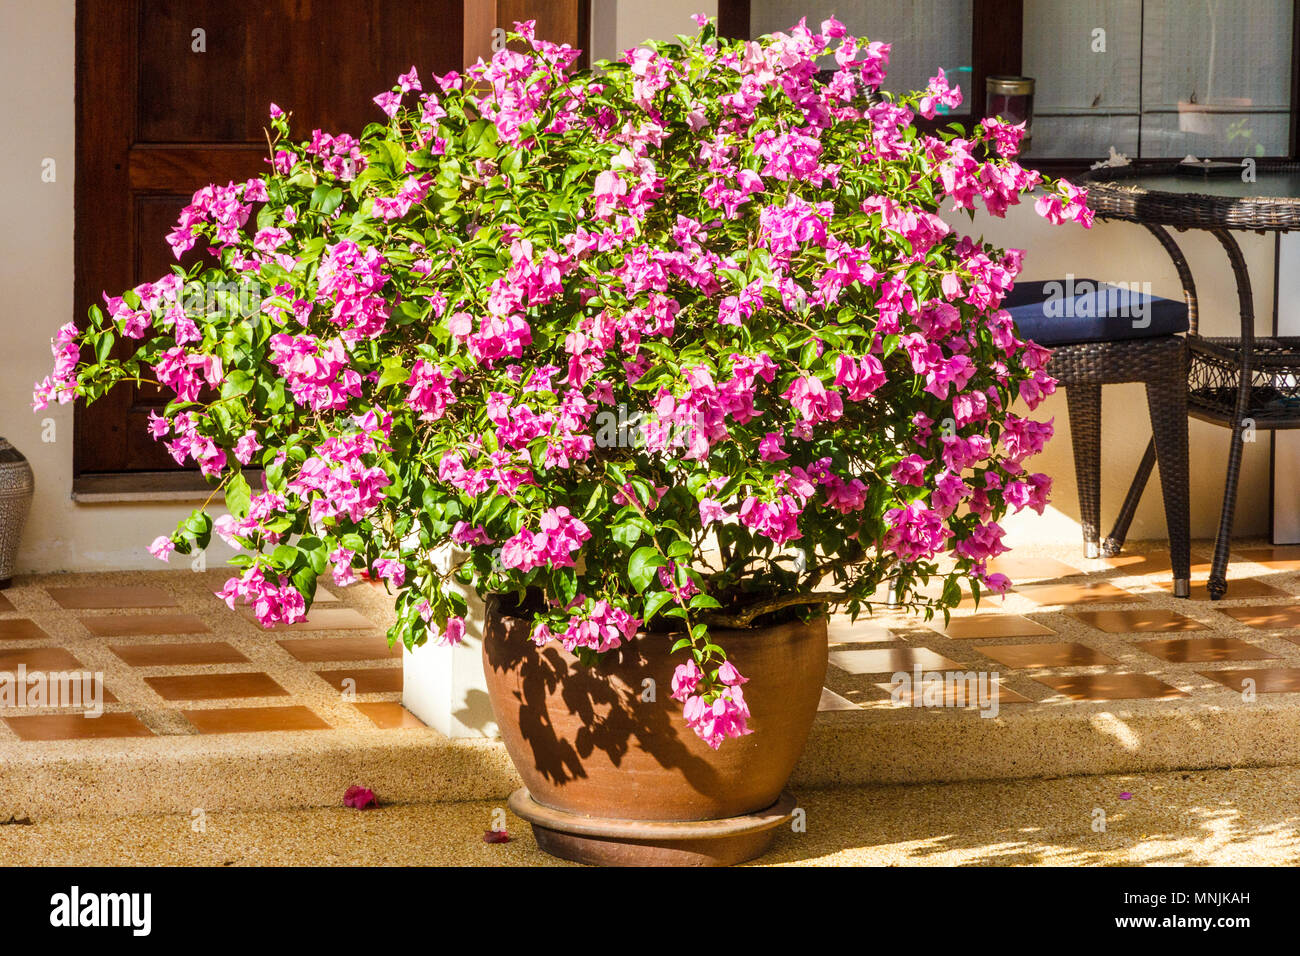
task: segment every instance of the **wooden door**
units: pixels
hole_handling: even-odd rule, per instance
[[[315,128],[358,135],[367,123],[383,118],[371,100],[415,64],[424,80],[491,55],[494,28],[522,19],[538,19],[538,36],[585,48],[587,0],[151,0],[77,0],[76,56],[75,319],[80,323],[104,290],[112,294],[165,275],[174,260],[163,239],[194,191],[211,182],[239,181],[263,172],[267,153],[263,130],[272,101],[293,114],[293,137],[306,139]],[[144,429],[148,413],[166,401],[156,390],[122,385],[94,405],[76,408],[73,478],[104,473],[177,471],[177,465]]]

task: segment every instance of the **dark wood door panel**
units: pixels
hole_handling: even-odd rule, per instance
[[[197,189],[210,183],[237,182],[260,175],[268,169],[269,148],[264,142],[260,144],[226,144],[216,143],[185,145],[135,144],[128,152],[130,190],[134,193],[178,193],[189,196]],[[173,224],[168,224],[167,232]]]
[[[580,65],[586,65],[589,30],[588,4],[582,0],[497,0],[497,23],[502,28],[511,29],[515,22],[535,20],[535,37],[556,43],[567,44],[583,51]]]
[[[267,152],[263,131],[271,101],[292,112],[294,138],[308,138],[313,128],[358,135],[367,123],[384,119],[371,99],[415,65],[423,82],[491,55],[493,29],[516,20],[536,19],[538,36],[585,48],[590,0],[80,0],[76,4],[76,55],[75,318],[79,323],[104,290],[114,294],[165,275],[174,261],[164,239],[190,195],[207,183],[245,180],[265,171]],[[175,470],[178,466],[144,429],[150,411],[164,402],[155,389],[122,385],[93,406],[76,408],[73,474]],[[203,52],[195,50],[195,30],[202,30]],[[182,264],[205,255],[195,249]]]
[[[313,128],[358,134],[367,123],[385,119],[370,98],[392,86],[397,76],[416,66],[425,83],[431,74],[462,68],[461,0],[193,0],[142,0],[140,8],[139,143],[262,142],[270,102],[294,114],[294,136],[307,138]],[[194,52],[195,30],[202,30],[206,52]]]

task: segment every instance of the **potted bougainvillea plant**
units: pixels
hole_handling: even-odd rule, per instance
[[[155,382],[174,398],[149,426],[180,463],[194,462],[221,490],[228,513],[214,520],[201,509],[151,547],[159,555],[205,547],[214,532],[241,548],[222,598],[250,603],[265,626],[303,619],[322,574],[342,586],[365,574],[395,592],[394,642],[459,642],[467,632],[465,590],[487,596],[484,663],[504,740],[527,787],[511,800],[550,851],[584,860],[719,863],[759,854],[793,805],[784,787],[811,727],[825,671],[828,605],[859,615],[881,600],[931,616],[956,604],[964,581],[977,593],[1007,587],[986,563],[1005,549],[998,521],[1010,510],[1043,509],[1050,480],[1025,469],[1052,429],[1017,412],[1052,392],[1045,349],[1021,340],[1001,304],[1023,257],[958,233],[939,210],[1003,212],[1035,189],[1038,212],[1055,222],[1088,220],[1082,193],[1014,162],[1022,130],[995,119],[926,133],[913,122],[961,99],[940,72],[923,92],[881,95],[890,46],[853,37],[835,20],[752,41],[726,40],[702,17],[698,34],[629,51],[592,71],[576,70],[577,50],[534,39],[531,23],[517,24],[512,46],[461,75],[402,75],[360,137],[322,132],[293,143],[289,115],[272,106],[266,174],[197,192],[168,239],[178,257],[199,243],[207,260],[115,296],[55,337],[55,373],[37,386],[37,403],[99,398],[119,382]]]

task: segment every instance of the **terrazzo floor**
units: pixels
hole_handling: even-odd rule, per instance
[[[0,674],[59,672],[84,675],[80,689],[44,682],[45,698],[0,695],[0,742],[65,740],[261,732],[308,733],[331,729],[424,727],[400,705],[402,678],[400,648],[390,648],[384,634],[392,615],[382,588],[364,583],[344,590],[344,600],[322,588],[306,622],[265,632],[246,609],[230,610],[213,593],[229,575],[217,568],[204,572],[170,571],[21,577],[0,596]],[[92,718],[84,715],[97,687],[102,687],[103,714]]]
[[[822,708],[827,711],[913,707],[909,689],[891,676],[899,672],[984,673],[998,690],[998,703],[1024,713],[1047,707],[1128,701],[1234,705],[1253,696],[1300,693],[1300,548],[1243,544],[1233,552],[1226,599],[1210,603],[1205,590],[1211,552],[1210,542],[1197,542],[1193,554],[1191,599],[1173,598],[1168,555],[1157,545],[1110,559],[1087,560],[1068,548],[1016,550],[992,564],[1013,580],[1013,591],[1002,597],[984,595],[977,608],[969,595],[946,623],[884,609],[855,623],[832,620],[830,664]],[[950,688],[943,703],[955,704]]]
[[[1192,600],[1172,597],[1167,555],[1158,541],[1111,560],[1084,560],[1075,546],[1017,550],[997,564],[1015,583],[1007,597],[964,602],[946,625],[884,609],[853,624],[840,616],[831,622],[831,655],[818,720],[793,781],[803,787],[1300,763],[1295,741],[1300,723],[1300,550],[1243,542],[1233,552],[1227,600],[1210,603],[1203,592],[1211,544],[1195,543]],[[14,796],[0,812],[105,813],[198,806],[236,808],[329,805],[339,784],[390,782],[393,800],[462,800],[508,793],[514,776],[499,745],[465,747],[425,727],[401,706],[401,653],[386,646],[393,601],[380,586],[364,583],[322,594],[305,623],[267,633],[244,610],[232,611],[213,595],[228,573],[216,567],[199,573],[180,570],[19,577],[0,597],[0,684],[17,669],[81,671],[102,677],[104,714],[92,720],[81,707],[8,700],[0,687],[0,753],[12,758]],[[986,675],[998,692],[999,720],[986,721],[987,702],[894,691],[893,675],[913,671]],[[211,755],[238,762],[244,788],[219,800],[213,796],[223,769],[197,775]],[[155,788],[147,793],[113,774],[117,764]],[[419,785],[433,766],[441,768],[438,790]],[[179,790],[171,805],[158,805],[168,787]],[[167,763],[168,747],[189,762]],[[367,780],[347,780],[364,764]]]
[[[988,673],[1001,705],[1022,708],[1126,700],[1231,702],[1246,690],[1259,694],[1300,694],[1300,547],[1242,546],[1234,551],[1227,599],[1212,604],[1205,597],[1209,543],[1200,542],[1194,553],[1192,600],[1171,597],[1167,554],[1158,549],[1088,562],[1065,548],[1016,551],[995,564],[1015,582],[1010,595],[963,601],[947,625],[884,609],[855,623],[835,617],[823,712],[914,708],[907,688],[895,695],[891,676],[901,671]],[[383,634],[392,613],[382,588],[363,583],[334,593],[322,590],[307,622],[266,633],[245,610],[232,612],[212,594],[227,575],[215,569],[201,573],[174,571],[25,577],[0,596],[0,672],[85,671],[103,675],[104,716],[82,719],[76,706],[3,706],[16,702],[0,697],[0,741],[273,731],[300,732],[363,726],[399,729],[423,726],[401,707],[400,649],[390,649]]]
[[[755,863],[766,866],[1211,865],[1294,865],[1300,861],[1300,768],[1255,769],[845,788],[800,792],[807,831],[780,830],[771,851]],[[192,814],[50,820],[24,825],[0,825],[0,862],[9,865],[190,865],[235,866],[312,865],[569,866],[541,852],[526,824],[505,809],[503,800],[390,806],[362,811],[340,808],[280,811],[208,812],[201,820]],[[482,837],[504,819],[511,840],[489,845]]]

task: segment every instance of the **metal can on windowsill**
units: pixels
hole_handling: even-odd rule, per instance
[[[1009,123],[1016,124],[1025,123],[1025,130],[1021,147],[1022,152],[1029,151],[1031,140],[1035,82],[1033,78],[1018,76],[988,76],[986,80],[986,94],[985,115],[998,117]]]

